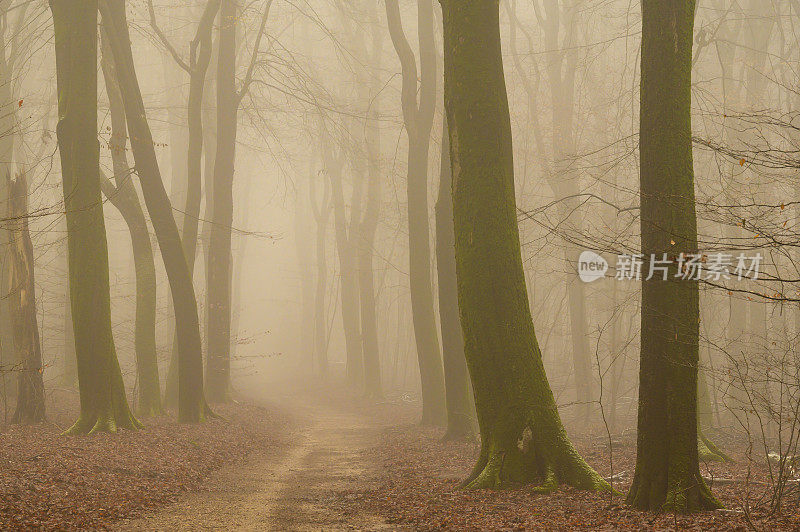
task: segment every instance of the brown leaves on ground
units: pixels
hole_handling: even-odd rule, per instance
[[[182,492],[199,489],[202,481],[210,472],[245,457],[253,450],[278,445],[286,421],[277,414],[258,407],[243,405],[218,406],[214,409],[223,418],[196,425],[180,425],[167,415],[144,420],[145,430],[78,437],[60,435],[77,417],[77,397],[73,392],[56,391],[48,408],[49,423],[30,426],[0,425],[0,529],[98,529],[124,517],[132,517],[174,501]]]
[[[373,449],[370,458],[382,468],[383,476],[379,489],[338,494],[353,503],[364,505],[396,526],[418,530],[446,529],[451,530],[664,530],[670,529],[707,530],[751,530],[748,520],[759,530],[800,530],[800,516],[797,512],[798,494],[787,497],[782,516],[768,516],[768,473],[764,464],[754,456],[748,481],[748,458],[740,454],[735,455],[736,464],[711,464],[700,467],[704,476],[725,479],[712,487],[728,510],[687,516],[641,512],[626,506],[623,497],[615,497],[563,487],[551,495],[534,493],[533,486],[503,491],[463,491],[457,487],[474,464],[479,448],[476,442],[441,442],[442,430],[410,426],[385,430],[380,444]],[[615,442],[614,462],[615,488],[625,494],[630,486],[635,458],[635,439],[632,435]],[[607,436],[575,438],[575,444],[589,463],[605,477],[610,476]],[[735,442],[723,441],[725,449],[736,448]]]

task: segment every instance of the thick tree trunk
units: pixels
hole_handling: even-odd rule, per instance
[[[214,171],[212,221],[210,232],[208,268],[208,348],[206,374],[206,384],[209,400],[213,402],[225,402],[229,399],[230,375],[231,299],[231,227],[233,223],[233,184],[237,128],[237,116],[239,103],[235,80],[236,60],[236,3],[231,0],[223,0],[221,5],[219,31],[219,50],[217,80],[217,141]]]
[[[136,168],[141,184],[145,202],[156,234],[170,285],[174,308],[179,346],[178,383],[178,419],[182,422],[200,422],[210,413],[204,399],[202,357],[197,306],[194,290],[181,240],[160,172],[133,61],[124,0],[101,0],[101,8],[116,66],[119,83],[124,102]]]
[[[45,421],[45,405],[41,346],[37,321],[35,289],[33,248],[28,226],[28,188],[25,173],[20,173],[13,181],[6,175],[9,194],[8,215],[10,219],[10,233],[11,239],[9,273],[11,290],[9,294],[13,329],[13,344],[17,359],[20,363],[17,392],[18,396],[16,408],[11,422],[20,423],[33,423]]]
[[[697,396],[699,345],[699,290],[697,281],[676,278],[677,268],[673,267],[667,281],[656,278],[642,283],[641,348],[637,455],[636,470],[628,500],[635,508],[658,511],[690,512],[720,507],[706,486],[699,471],[697,421]],[[644,0],[642,7],[643,26],[641,70],[640,158],[642,254],[676,257],[681,253],[698,253],[691,132],[691,67],[695,2],[679,0]]]
[[[455,241],[453,215],[452,177],[448,128],[445,119],[443,127],[440,183],[438,199],[435,207],[436,219],[436,248],[438,279],[439,313],[441,331],[448,421],[445,439],[467,439],[474,437],[474,407],[469,388],[469,376],[466,364],[463,336],[459,317],[458,296],[455,255]]]
[[[436,50],[433,27],[434,21],[432,0],[419,0],[418,5],[418,16],[420,59],[419,105],[417,101],[417,70],[416,59],[403,31],[397,0],[386,0],[387,18],[392,41],[401,63],[403,80],[401,101],[409,145],[408,154],[407,187],[409,238],[409,273],[413,323],[421,381],[423,404],[422,423],[443,426],[447,423],[444,376],[435,317],[432,281],[428,196],[428,164],[430,137],[435,106],[436,88]]]
[[[585,489],[610,489],[607,483],[582,460],[569,441],[546,377],[528,303],[517,222],[510,118],[504,78],[500,38],[499,5],[495,2],[442,0],[444,26],[445,104],[448,118],[453,188],[455,247],[460,312],[467,362],[472,379],[482,444],[477,464],[464,484],[474,488],[493,488],[544,479],[543,489],[553,489],[561,481]]]
[[[136,428],[141,426],[130,412],[112,335],[111,324],[107,242],[103,217],[99,174],[99,147],[97,137],[97,0],[50,0],[54,25],[58,91],[59,120],[57,134],[61,162],[67,229],[71,301],[80,393],[81,412],[79,418],[66,433],[79,434],[101,431],[114,431],[118,428]]]

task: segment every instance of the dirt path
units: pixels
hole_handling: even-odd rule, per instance
[[[253,456],[242,465],[215,473],[204,486],[204,491],[188,494],[176,503],[151,516],[117,524],[117,530],[377,530],[392,528],[376,516],[367,514],[355,504],[348,504],[347,491],[369,489],[377,480],[377,466],[364,461],[365,450],[376,443],[381,429],[370,424],[359,415],[326,407],[304,405],[288,407],[299,427],[290,439],[291,443],[286,451],[276,456]]]

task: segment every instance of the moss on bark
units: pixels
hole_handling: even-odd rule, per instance
[[[698,441],[699,289],[697,280],[682,279],[676,265],[679,254],[698,253],[691,133],[691,57],[695,2],[678,0],[645,0],[642,7],[643,25],[641,71],[640,163],[642,252],[646,257],[666,255],[674,259],[667,281],[657,277],[642,283],[641,347],[637,455],[636,468],[628,502],[638,509],[684,513],[717,508],[721,506],[706,486],[699,472]]]
[[[542,491],[550,491],[562,483],[589,490],[611,490],[610,486],[580,457],[567,437],[544,369],[528,303],[516,214],[511,130],[501,51],[498,3],[475,0],[442,0],[445,50],[445,102],[449,131],[453,192],[455,245],[459,305],[467,363],[471,376],[482,443],[479,459],[464,485],[469,488],[496,488],[540,481]]]
[[[62,173],[67,229],[71,311],[73,319],[81,408],[79,419],[66,433],[77,434],[141,427],[129,409],[111,330],[108,255],[99,178],[99,146],[97,140],[97,1],[50,0],[55,36],[59,118],[57,133]]]

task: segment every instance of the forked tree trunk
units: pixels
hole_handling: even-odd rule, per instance
[[[112,336],[107,242],[103,217],[99,174],[99,145],[97,139],[97,0],[50,0],[55,38],[59,118],[57,134],[61,162],[67,230],[71,303],[80,394],[81,415],[67,433],[80,434],[102,431],[115,431],[119,428],[137,428],[141,426],[130,411]]]
[[[36,308],[33,247],[28,226],[28,189],[26,175],[21,172],[13,182],[6,176],[9,196],[8,213],[10,220],[10,259],[8,272],[10,277],[10,306],[13,329],[13,346],[20,364],[17,390],[18,396],[16,408],[12,418],[13,423],[33,423],[45,421],[45,406],[42,357]]]
[[[111,137],[109,146],[114,174],[114,182],[101,175],[101,189],[122,215],[129,229],[133,251],[136,279],[135,348],[137,370],[138,392],[137,413],[142,416],[150,416],[162,413],[161,394],[157,360],[155,331],[156,321],[156,276],[153,252],[146,220],[133,181],[126,153],[127,141],[127,131],[125,111],[107,35],[104,31],[101,63],[108,97],[111,119]]]
[[[464,351],[464,344],[459,314],[455,254],[455,239],[453,221],[452,177],[448,128],[445,118],[443,128],[440,182],[438,199],[435,207],[436,219],[436,248],[438,279],[439,313],[441,331],[448,421],[445,439],[467,439],[474,436],[474,406],[470,395],[469,378]]]
[[[181,240],[159,169],[152,136],[148,123],[133,60],[124,0],[101,0],[100,6],[117,70],[117,75],[125,106],[127,120],[135,162],[145,201],[158,241],[167,274],[173,300],[179,348],[178,381],[178,418],[180,422],[199,422],[211,413],[205,402],[203,391],[203,369],[197,305],[193,286]]]
[[[453,191],[455,248],[459,303],[467,362],[472,379],[482,444],[479,458],[465,485],[472,488],[494,488],[544,479],[543,489],[550,490],[560,481],[583,489],[610,490],[608,484],[580,458],[567,436],[546,377],[527,298],[516,212],[511,127],[503,70],[498,2],[442,0],[444,26],[445,102],[449,130]]]
[[[435,316],[432,280],[428,196],[428,165],[430,137],[435,107],[436,89],[436,50],[433,27],[434,23],[432,0],[420,0],[417,4],[418,16],[420,59],[419,104],[417,100],[418,79],[416,59],[404,33],[397,0],[385,0],[388,24],[393,44],[401,63],[403,83],[401,101],[408,142],[407,194],[409,234],[409,274],[413,324],[421,381],[423,405],[422,424],[445,426],[447,422],[444,375]]]
[[[345,341],[347,381],[351,387],[358,388],[363,385],[364,367],[360,324],[359,289],[358,284],[356,239],[351,230],[352,225],[347,222],[343,185],[344,154],[334,155],[331,146],[327,145],[324,149],[324,162],[331,185],[331,195],[334,217],[334,226],[337,254],[339,261],[341,296],[341,314]],[[361,193],[360,193],[361,179],[355,179],[353,185],[354,189],[351,198],[351,221],[354,212],[360,212]]]
[[[677,269],[674,265],[667,281],[657,278],[642,282],[640,375],[636,471],[627,501],[636,508],[657,511],[689,512],[720,507],[705,484],[699,470],[697,422],[697,397],[699,346],[699,289],[697,281],[676,278]],[[682,253],[698,253],[691,132],[691,68],[695,0],[644,0],[642,6],[641,99],[640,128],[640,178],[642,254],[675,257]]]

